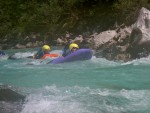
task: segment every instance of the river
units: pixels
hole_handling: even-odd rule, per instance
[[[19,93],[26,96],[26,100],[23,105],[20,113],[149,113],[150,111],[150,57],[138,59],[124,63],[119,61],[109,61],[103,58],[97,58],[93,56],[91,60],[66,63],[58,64],[47,64],[50,59],[42,61],[23,58],[26,55],[31,54],[35,50],[27,49],[25,50],[8,50],[4,52],[9,55],[13,53],[17,53],[21,58],[14,60],[8,60],[6,57],[0,58],[0,84],[2,85],[6,84],[10,86],[18,89]],[[11,104],[8,106],[14,106]]]

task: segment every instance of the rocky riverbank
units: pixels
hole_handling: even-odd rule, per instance
[[[103,57],[109,60],[118,60],[127,61],[132,60],[137,58],[146,57],[150,54],[150,34],[149,36],[150,28],[150,11],[145,8],[141,8],[140,13],[139,11],[139,16],[136,22],[130,26],[127,26],[123,24],[115,29],[113,30],[104,31],[100,33],[95,33],[91,35],[88,37],[82,37],[81,35],[75,38],[75,39],[71,41],[74,42],[81,44],[81,46],[86,46],[95,50],[95,56],[98,57]],[[63,45],[64,41],[63,40],[59,41],[60,39],[56,42],[59,43],[61,42]]]
[[[144,8],[143,7],[140,11],[139,16],[136,22],[130,26],[126,27],[128,26],[123,25],[116,29],[117,30],[107,31],[103,32],[99,34],[94,37],[95,41],[95,45],[96,55],[98,57],[104,57],[110,60],[119,60],[128,61],[134,59],[148,56],[150,53],[150,37],[149,33],[150,29],[150,11]]]
[[[46,34],[44,39],[40,37],[43,37],[39,34],[34,34],[34,33],[21,39],[22,35],[18,35],[18,37],[16,38],[8,39],[9,36],[6,36],[5,40],[2,40],[0,46],[1,49],[8,49],[12,48],[21,49],[35,47],[41,46],[44,44],[54,44],[59,46],[63,46],[66,42],[67,44],[67,37],[72,42],[79,44],[81,48],[90,48],[96,51],[94,53],[96,57],[103,57],[109,60],[118,60],[127,61],[132,60],[134,59],[148,56],[150,52],[150,34],[149,36],[150,28],[150,11],[145,8],[141,8],[140,13],[139,11],[139,16],[137,19],[137,21],[130,26],[127,26],[123,24],[119,26],[118,26],[114,29],[97,33],[96,32],[92,34],[88,33],[78,34],[78,36],[74,36],[66,32],[66,36],[57,37],[57,40],[53,40],[53,42],[50,36]],[[17,40],[21,40],[18,43]],[[41,39],[42,39],[44,40],[40,40]]]

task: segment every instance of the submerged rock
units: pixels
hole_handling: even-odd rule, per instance
[[[26,97],[10,89],[0,89],[0,101],[23,101],[25,98]]]
[[[22,111],[22,106],[25,100],[25,96],[20,94],[17,92],[11,89],[11,87],[3,85],[0,85],[0,113],[20,113],[21,109]]]

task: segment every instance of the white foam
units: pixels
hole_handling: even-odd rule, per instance
[[[92,57],[91,61],[93,62],[91,63],[95,63],[93,64],[97,66],[98,65],[100,67],[113,67],[120,66],[121,62],[110,61],[104,58],[100,58]]]
[[[0,61],[7,60],[8,59],[8,55],[2,55],[4,56],[0,56]]]
[[[145,90],[138,90],[140,91],[134,90],[121,90],[99,89],[92,89],[88,87],[81,87],[77,86],[71,87],[67,87],[59,88],[54,85],[52,86],[47,86],[37,92],[33,93],[35,94],[30,94],[27,99],[28,100],[24,105],[23,109],[21,113],[95,113],[106,112],[110,113],[131,112],[136,112],[142,110],[149,109],[150,101],[150,92]]]
[[[21,52],[17,52],[19,53],[15,53],[12,57],[17,59],[21,58],[25,58],[29,56],[33,56],[35,52],[23,52],[25,53]]]
[[[45,96],[38,95],[34,96],[36,95],[28,97],[29,101],[25,104],[23,109],[21,113],[82,113],[80,112],[84,109],[82,109],[80,103],[73,101],[69,100],[65,100],[64,97],[65,96],[56,96],[50,95],[45,97]]]
[[[141,65],[141,64],[145,65],[149,65],[150,63],[150,56],[146,57],[143,58],[137,59],[131,61],[125,62],[127,63],[122,63],[122,65],[131,65],[129,64],[136,65]]]

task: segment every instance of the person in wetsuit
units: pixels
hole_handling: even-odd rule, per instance
[[[74,52],[78,49],[79,49],[79,46],[75,43],[71,43],[70,45],[68,44],[70,46],[67,47],[66,45],[66,50],[64,51],[63,52],[62,56],[64,57]]]
[[[0,51],[0,56],[2,56],[6,54],[2,51]]]
[[[49,54],[50,48],[50,46],[46,45],[43,46],[43,47],[39,49],[39,51],[32,57],[35,59],[41,59],[45,54]]]

